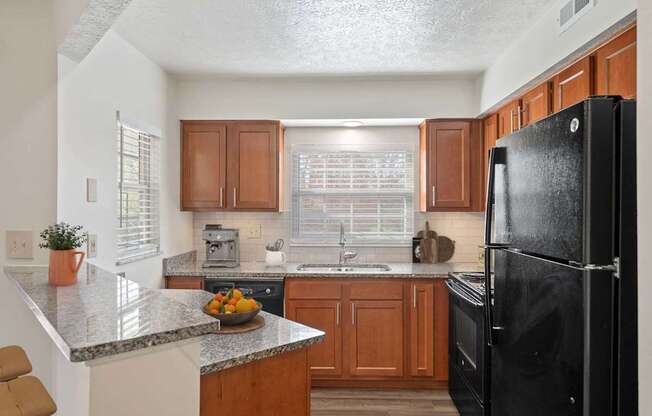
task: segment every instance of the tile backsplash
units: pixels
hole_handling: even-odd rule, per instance
[[[282,237],[286,243],[284,249],[290,262],[338,262],[339,247],[310,247],[289,245],[291,216],[289,212],[273,213],[209,212],[206,213],[194,213],[193,224],[194,243],[199,261],[205,260],[205,247],[202,238],[202,230],[206,224],[222,224],[226,228],[240,228],[240,254],[242,262],[253,261],[265,261],[265,244]],[[478,246],[482,244],[484,213],[461,213],[457,212],[427,213],[416,212],[415,217],[415,230],[423,229],[426,219],[430,222],[431,229],[455,241],[455,253],[450,262],[476,263],[478,259],[479,250]],[[358,253],[357,262],[411,262],[411,247],[360,247],[352,246]],[[261,225],[262,235],[260,239],[249,239],[247,231],[250,227]]]

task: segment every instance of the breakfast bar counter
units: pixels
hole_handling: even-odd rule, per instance
[[[89,264],[80,269],[77,283],[66,287],[48,285],[48,267],[18,266],[4,268],[4,275],[14,283],[20,295],[61,354],[54,354],[57,377],[64,381],[54,397],[61,414],[76,416],[104,416],[120,414],[195,415],[211,415],[222,409],[236,406],[245,411],[256,412],[255,403],[243,402],[242,394],[253,395],[281,388],[284,392],[266,404],[276,414],[309,415],[310,386],[308,350],[311,345],[323,341],[325,333],[262,311],[260,315],[266,323],[263,327],[246,333],[218,334],[221,327],[219,320],[204,313],[201,308],[214,296],[206,291],[171,290],[146,288],[131,280]],[[283,372],[287,367],[294,372],[280,383],[267,375]]]

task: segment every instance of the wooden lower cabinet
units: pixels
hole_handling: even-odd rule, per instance
[[[170,276],[165,278],[165,289],[204,289],[204,277],[194,277],[174,276]]]
[[[338,387],[443,388],[447,387],[448,347],[448,298],[443,279],[363,279],[291,278],[286,280],[286,317],[326,332],[325,342],[311,347],[308,358],[312,379],[315,385]]]
[[[391,300],[361,300],[350,302],[351,320],[347,323],[345,333],[346,345],[348,352],[349,364],[348,368],[350,376],[374,377],[403,376],[403,342],[404,338],[403,317],[403,301]]]
[[[308,360],[313,376],[334,376],[338,377],[343,374],[342,359],[342,337],[341,314],[341,302],[330,300],[311,300],[299,300],[288,302],[286,309],[286,317],[291,320],[296,321],[325,332],[326,336],[324,341],[311,347],[308,353]]]
[[[299,350],[264,359],[232,368],[201,376],[200,383],[200,416],[221,416],[227,414],[231,416],[268,415],[310,416],[310,400],[311,384],[308,365],[308,349],[304,348]]]
[[[411,282],[409,285],[408,297],[409,295],[408,310],[409,336],[408,344],[410,349],[409,354],[409,374],[412,376],[433,376],[434,368],[434,285],[430,282]]]

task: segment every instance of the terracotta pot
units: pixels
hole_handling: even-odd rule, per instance
[[[71,249],[69,250],[50,250],[49,261],[49,284],[55,286],[66,286],[74,284],[77,282],[77,273],[81,266],[85,256],[84,252]],[[77,262],[76,255],[80,256]]]

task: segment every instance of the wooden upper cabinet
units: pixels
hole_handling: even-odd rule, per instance
[[[432,121],[427,123],[426,148],[426,177],[425,198],[427,210],[435,210],[439,208],[470,208],[471,204],[471,134],[469,121]]]
[[[348,352],[349,374],[354,377],[390,377],[403,375],[403,336],[403,300],[386,300],[382,301],[360,300],[349,302],[349,319],[345,328]]]
[[[521,115],[521,106],[519,100],[515,100],[499,109],[497,113],[498,121],[497,119],[498,131],[498,138],[504,137],[516,131],[520,128],[521,120],[520,113]]]
[[[551,95],[551,86],[549,82],[544,82],[521,97],[522,115],[522,128],[544,118],[551,114],[552,104]]]
[[[182,121],[181,172],[181,210],[216,210],[225,208],[226,168],[227,128],[225,123],[217,122]]]
[[[343,374],[342,357],[342,349],[341,302],[337,300],[287,300],[286,318],[320,330],[326,333],[324,341],[311,347],[308,351],[308,358],[311,374],[314,378],[327,378],[338,377]]]
[[[595,56],[595,78],[596,94],[601,95],[619,95],[625,98],[636,98],[637,74],[636,26],[625,32],[596,51]]]
[[[182,121],[181,148],[181,210],[198,211],[237,210],[246,211],[278,211],[280,207],[280,174],[279,169],[282,162],[283,142],[282,126],[276,121]]]
[[[491,148],[495,147],[498,139],[498,114],[493,114],[483,119],[483,141],[482,164],[483,173],[482,176],[482,201],[485,202],[486,186],[488,177],[489,159],[489,152]]]
[[[431,282],[416,281],[408,283],[408,310],[409,332],[408,344],[409,346],[409,372],[411,376],[433,376],[434,368],[434,348],[433,344],[434,338],[434,288]]]
[[[593,56],[587,56],[559,73],[553,79],[553,111],[557,112],[573,105],[587,98],[593,94]]]
[[[279,202],[278,193],[278,146],[279,122],[240,122],[233,124],[233,130],[228,139],[228,180],[231,206],[236,209],[269,210],[277,210]]]

